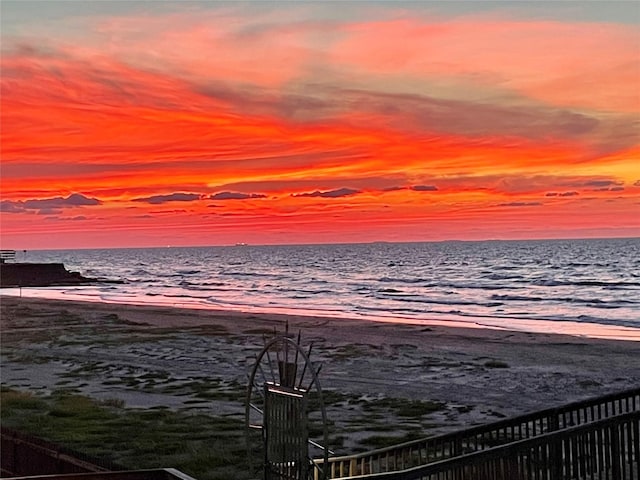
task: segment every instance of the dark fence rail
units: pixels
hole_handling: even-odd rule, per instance
[[[329,478],[333,479],[396,471],[448,459],[539,436],[551,432],[605,419],[630,412],[640,411],[640,387],[599,397],[571,403],[560,407],[551,408],[448,434],[416,440],[389,447],[353,455],[329,458]],[[315,464],[322,465],[323,460],[316,460]]]
[[[110,461],[94,457],[12,429],[1,427],[0,432],[0,468],[2,477],[12,476],[24,476],[54,474],[63,474],[125,470],[122,466]]]
[[[69,474],[49,475],[42,477],[13,477],[12,480],[34,480],[34,478],[40,478],[43,480],[194,480],[193,478],[173,468],[161,468],[163,469],[140,470],[105,472],[81,473]]]
[[[522,440],[476,452],[404,470],[344,478],[346,480],[364,479],[369,480],[637,480],[640,473],[640,411],[635,411]]]

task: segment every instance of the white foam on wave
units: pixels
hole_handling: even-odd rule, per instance
[[[132,294],[108,294],[91,287],[56,287],[52,288],[10,288],[1,290],[2,295],[59,300],[81,301],[136,305],[223,311],[229,310],[242,312],[331,318],[364,320],[389,323],[464,328],[482,328],[546,334],[562,334],[588,338],[633,341],[640,341],[640,328],[587,322],[500,317],[483,317],[463,316],[452,314],[441,314],[436,318],[405,316],[388,312],[347,312],[339,309],[297,308],[277,306],[262,306],[242,304],[231,305],[223,302],[218,303],[191,297],[171,298],[164,296],[143,296]]]

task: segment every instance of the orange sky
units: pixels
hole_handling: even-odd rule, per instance
[[[149,4],[133,2],[92,2],[72,10],[66,2],[2,2],[1,248],[29,249],[188,245],[409,241],[464,239],[640,236],[640,28],[622,12],[600,21],[578,10],[590,5],[551,3],[544,13],[508,8],[508,2],[467,4],[473,11],[444,3],[346,2],[344,12],[327,11],[327,4],[164,2],[164,8],[149,9]]]

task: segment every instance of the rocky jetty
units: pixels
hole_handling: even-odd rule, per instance
[[[67,270],[62,263],[20,263],[0,262],[0,287],[37,287],[60,286],[85,285],[95,283],[96,279],[88,278],[83,276],[77,272],[71,272]]]

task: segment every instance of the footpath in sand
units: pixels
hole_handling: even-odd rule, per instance
[[[377,447],[370,437],[385,435],[389,440],[441,433],[640,385],[640,343],[498,330],[420,326],[350,320],[291,316],[30,299],[1,297],[1,374],[2,386],[46,394],[63,389],[100,399],[116,399],[128,408],[166,407],[177,410],[243,417],[247,375],[263,345],[265,332],[283,331],[288,320],[291,333],[301,331],[303,344],[314,343],[312,360],[323,365],[320,376],[334,435],[341,438],[340,454]]]

